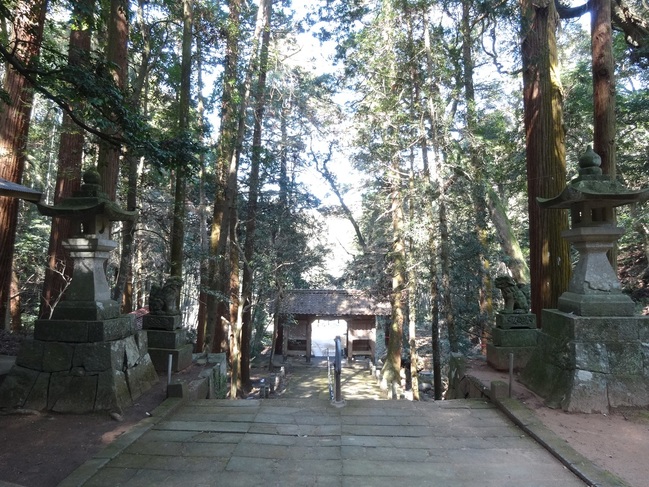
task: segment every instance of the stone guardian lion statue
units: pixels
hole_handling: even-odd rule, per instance
[[[149,312],[153,315],[179,315],[180,311],[178,307],[180,292],[182,285],[182,279],[179,277],[169,277],[162,287],[157,284],[152,285],[149,297]]]
[[[500,289],[506,306],[499,312],[506,314],[524,314],[529,312],[529,306],[528,299],[512,277],[507,275],[499,276],[495,279],[495,286]]]

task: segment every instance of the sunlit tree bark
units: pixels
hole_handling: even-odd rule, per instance
[[[0,112],[0,177],[11,182],[21,183],[26,161],[25,145],[28,137],[33,97],[33,91],[23,76],[10,66],[5,73],[3,88],[7,94],[9,103],[3,106]],[[13,50],[18,61],[25,66],[31,65],[39,55],[47,7],[47,0],[29,1],[19,1],[13,14],[15,15],[10,50]],[[12,266],[19,200],[0,196],[0,318],[5,326],[10,295]]]
[[[540,211],[536,197],[554,197],[562,191],[566,182],[564,135],[561,104],[562,94],[556,48],[555,31],[557,27],[558,17],[552,0],[535,1],[521,0],[522,24],[522,50],[524,93],[524,117],[526,137],[529,224],[530,242],[531,301],[532,311],[537,315],[538,323],[541,323],[541,310],[545,308],[556,308],[559,296],[567,289],[571,270],[568,244],[561,236],[561,231],[568,227],[567,215],[564,210]]]

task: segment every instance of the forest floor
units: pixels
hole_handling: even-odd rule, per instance
[[[67,415],[48,413],[14,414],[0,415],[0,487],[3,481],[28,486],[54,487],[87,460],[150,414],[166,397],[165,377],[161,377],[159,383],[139,398],[136,404],[124,411],[122,417],[116,420],[106,415]],[[542,400],[516,381],[512,393],[539,417],[545,425],[570,444],[573,448],[600,467],[612,472],[632,486],[644,486],[649,475],[649,463],[645,457],[649,448],[649,410],[616,411],[608,415],[594,414],[571,414],[545,407]],[[491,370],[481,359],[469,362],[468,374],[486,382],[492,380],[507,380],[507,374]],[[267,366],[262,361],[250,370],[253,380],[268,376]],[[200,367],[191,367],[178,375],[177,379],[188,380],[200,372]],[[287,380],[283,383],[290,383],[290,366]]]

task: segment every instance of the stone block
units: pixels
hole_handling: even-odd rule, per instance
[[[117,370],[110,370],[98,375],[97,392],[95,404],[95,410],[100,411],[121,412],[123,409],[132,405],[131,395],[126,381],[126,377],[124,372]]]
[[[572,356],[574,354],[574,366],[578,369],[601,373],[610,373],[609,362],[609,357],[607,348],[603,343],[589,342],[570,342]]]
[[[571,292],[565,292],[558,298],[558,309],[563,312],[570,313],[580,316],[605,316],[622,317],[633,316],[635,311],[635,305],[632,299],[627,295],[620,293],[605,293],[579,294]]]
[[[51,373],[40,373],[38,376],[36,381],[28,396],[24,407],[28,409],[38,410],[42,410],[46,409],[49,389],[49,382],[51,377]]]
[[[487,344],[487,361],[490,366],[497,370],[509,370],[509,354],[514,353],[514,370],[520,370],[525,367],[531,356],[535,350],[535,347],[498,347],[492,344]]]
[[[195,379],[188,384],[187,387],[189,390],[189,401],[195,401],[198,399],[207,399],[209,391],[209,381],[205,378]]]
[[[568,412],[599,413],[607,413],[609,409],[607,390],[607,378],[606,374],[595,373],[582,370],[576,370],[573,374],[572,385],[566,391],[565,397],[561,404],[562,409]]]
[[[40,372],[15,365],[0,386],[0,407],[7,408],[20,408],[24,407],[26,401],[39,376]]]
[[[610,407],[616,408],[619,407],[646,407],[649,403],[649,378],[641,375],[636,375],[632,377],[617,377],[615,381],[611,381],[608,385],[608,399]]]
[[[605,342],[612,341],[627,341],[638,340],[639,336],[639,317],[575,317],[571,320],[573,324],[572,331],[572,336],[578,340]],[[570,321],[570,315],[566,318]]]
[[[117,302],[109,299],[105,300],[97,300],[93,301],[66,299],[57,305],[52,315],[53,319],[60,320],[110,320],[119,316],[120,312],[120,307]],[[69,291],[66,295],[70,299]]]
[[[16,365],[30,369],[39,371],[42,370],[43,350],[44,341],[30,339],[26,339],[21,344],[19,352],[16,358]]]
[[[84,343],[88,341],[88,323],[79,321],[37,320],[34,327],[34,339],[46,341],[60,341]]]
[[[135,340],[139,350],[140,356],[142,357],[148,354],[148,334],[147,330],[137,330],[135,333]]]
[[[168,356],[172,354],[172,372],[177,372],[186,368],[192,364],[192,345],[188,344],[178,349],[160,349],[152,347],[149,347],[149,355],[154,365],[156,371],[161,372],[167,372],[168,362]]]
[[[639,340],[643,342],[649,342],[649,316],[642,316],[638,318],[638,326]]]
[[[509,395],[509,386],[506,382],[502,381],[492,381],[490,384],[490,398],[492,401],[508,397]]]
[[[63,413],[82,414],[91,412],[94,410],[98,378],[96,375],[83,376],[73,376],[69,374],[61,373],[55,373],[51,375],[50,386],[50,393],[48,399],[48,409],[57,412]]]
[[[172,331],[149,329],[147,330],[148,336],[148,342],[150,347],[154,348],[175,349],[180,348],[186,344],[186,330],[181,328]]]
[[[47,372],[54,372],[69,371],[72,367],[72,362],[74,354],[74,346],[71,344],[59,342],[44,342],[43,349],[42,371]]]
[[[175,382],[167,385],[167,398],[185,398],[189,397],[189,390],[187,382]]]
[[[126,379],[130,392],[132,401],[134,400],[142,394],[151,388],[154,384],[158,382],[158,376],[148,355],[139,360],[141,361],[133,367],[126,370]]]
[[[75,351],[75,357],[73,362],[75,366],[82,367],[89,373],[98,373],[114,369],[119,370],[123,369],[124,359],[124,340],[118,340],[111,342],[100,342],[81,344],[77,345]]]
[[[537,329],[520,329],[512,328],[508,329],[494,328],[492,331],[492,341],[495,346],[516,347],[532,347],[537,345],[537,337],[538,333]]]
[[[140,355],[139,350],[136,344],[134,335],[123,339],[124,344],[125,358],[126,369],[129,369],[133,367],[138,363],[140,359]]]
[[[644,356],[641,343],[637,342],[610,342],[606,344],[609,359],[610,373],[618,377],[629,377],[639,374],[643,369]]]
[[[536,315],[529,313],[520,314],[516,313],[502,313],[500,312],[496,314],[496,327],[503,329],[516,329],[520,328],[525,329],[536,329]]]
[[[143,317],[143,329],[158,329],[163,330],[172,331],[182,326],[182,317],[179,315],[156,315],[148,314]]]
[[[46,341],[73,342],[81,343],[117,340],[132,335],[134,331],[134,317],[130,315],[124,315],[118,318],[102,321],[93,320],[85,321],[63,320],[38,320],[35,325],[34,335],[34,339]]]
[[[93,342],[98,341],[110,341],[128,337],[133,335],[135,331],[135,319],[133,315],[123,315],[117,318],[97,323],[93,323],[89,330],[89,341]]]

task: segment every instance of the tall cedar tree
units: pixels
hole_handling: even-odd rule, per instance
[[[189,122],[191,83],[192,38],[193,20],[193,8],[191,0],[183,0],[183,23],[182,46],[181,73],[178,118],[178,136],[183,138],[187,136],[189,129]],[[175,187],[170,257],[170,276],[182,277],[183,252],[186,187],[186,180],[188,165],[188,161],[182,160],[177,160],[175,166]]]
[[[541,325],[541,310],[545,308],[556,308],[559,296],[566,290],[570,278],[571,266],[568,244],[561,236],[561,231],[568,227],[566,210],[541,211],[536,197],[554,197],[562,191],[566,182],[565,152],[561,102],[562,90],[559,75],[555,34],[559,18],[552,0],[535,1],[521,0],[520,4],[522,15],[522,53],[524,92],[524,121],[526,138],[531,286],[531,307]]]
[[[26,160],[25,146],[28,136],[33,97],[33,91],[23,76],[12,67],[6,70],[3,88],[8,97],[8,103],[0,102],[0,178],[21,184]],[[14,11],[13,36],[9,50],[23,66],[29,67],[37,61],[40,50],[47,7],[47,0],[35,1],[24,0],[18,2]],[[15,243],[17,219],[19,200],[0,196],[0,319],[5,322],[10,295],[13,255]]]
[[[120,91],[125,92],[128,81],[128,48],[129,26],[128,3],[124,0],[111,0],[108,15],[108,34],[106,50],[106,55],[115,84]],[[102,140],[99,144],[98,164],[103,190],[113,202],[116,198],[119,172],[120,146]],[[114,129],[110,129],[106,135],[115,136]]]
[[[229,292],[229,272],[227,272],[228,256],[226,255],[230,213],[228,204],[232,201],[233,179],[236,183],[236,168],[233,175],[233,166],[235,162],[236,143],[238,127],[238,81],[237,70],[239,54],[240,20],[241,0],[230,0],[228,4],[229,10],[229,17],[226,29],[226,54],[224,62],[223,85],[221,104],[221,126],[217,150],[216,172],[217,178],[217,192],[215,200],[210,240],[210,266],[209,275],[210,287],[207,300],[207,329],[206,336],[207,348],[214,352],[228,352],[229,313],[227,299]]]
[[[259,72],[253,95],[254,99],[254,124],[252,142],[251,165],[249,179],[249,187],[244,250],[244,266],[242,280],[242,302],[243,306],[241,340],[241,382],[244,390],[250,390],[250,373],[251,335],[253,323],[253,307],[252,303],[253,285],[253,275],[252,262],[255,251],[255,239],[259,193],[260,169],[262,150],[262,126],[266,104],[266,82],[268,66],[270,35],[270,23],[273,0],[263,0],[262,5],[264,18],[262,40],[260,51]]]

